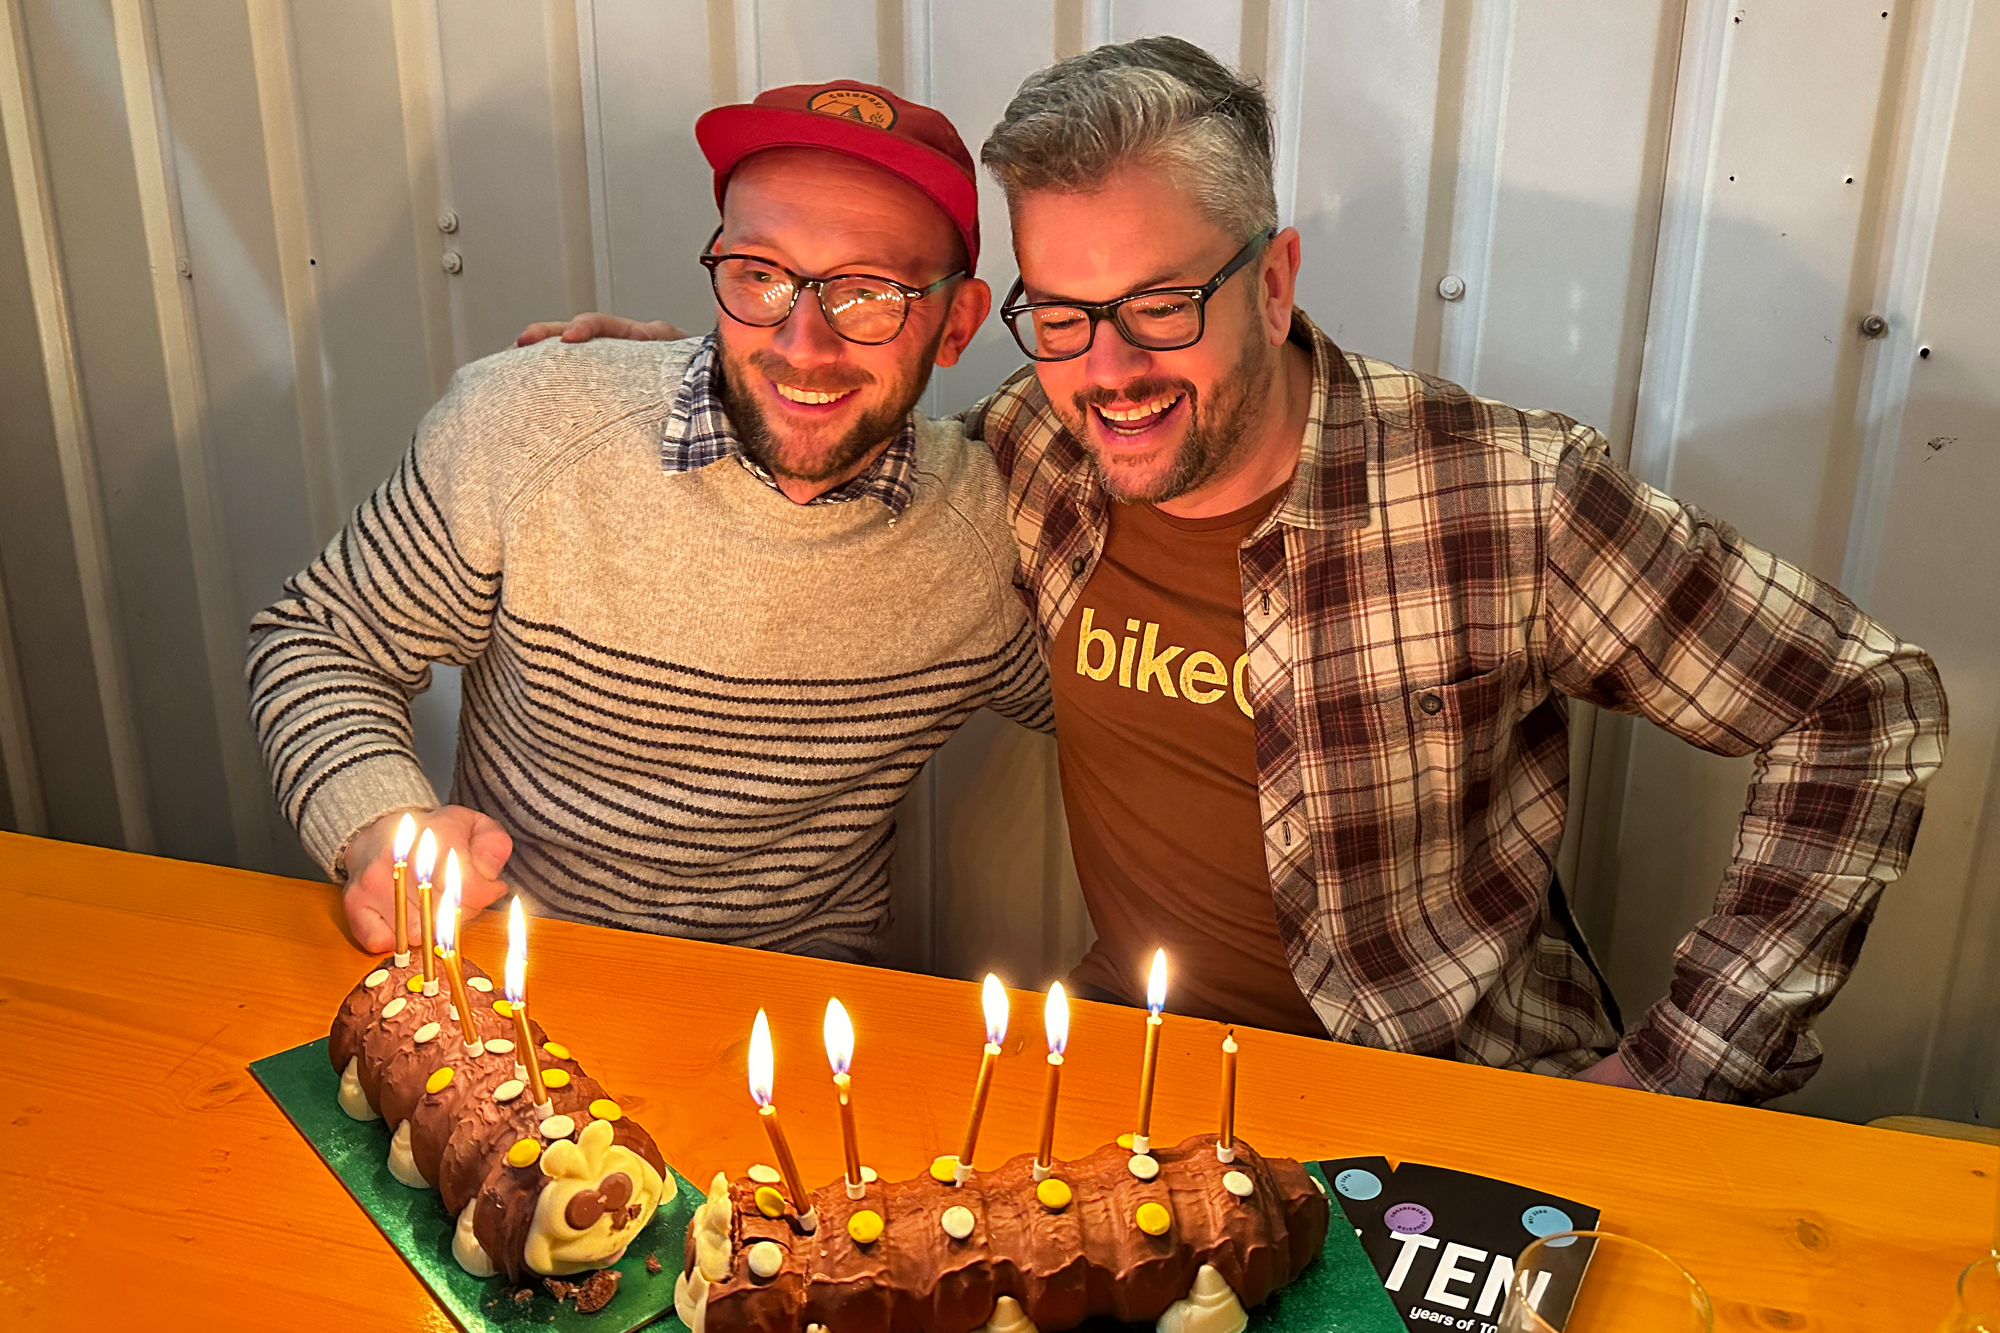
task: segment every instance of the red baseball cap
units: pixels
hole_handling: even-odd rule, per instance
[[[910,182],[936,202],[960,234],[968,255],[967,272],[974,272],[980,250],[976,176],[972,158],[948,118],[933,108],[911,102],[880,86],[846,81],[813,85],[793,85],[764,91],[750,103],[714,107],[696,120],[695,135],[715,174],[715,196],[720,208],[731,171],[746,157],[768,148],[807,147],[838,152],[878,166]]]

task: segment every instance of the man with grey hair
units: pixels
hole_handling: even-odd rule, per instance
[[[1757,1102],[1800,1087],[1820,1062],[1811,1023],[1849,974],[1882,887],[1903,870],[1945,735],[1943,692],[1932,664],[1826,585],[1623,472],[1596,431],[1552,412],[1518,410],[1336,347],[1293,303],[1301,238],[1276,223],[1269,110],[1262,92],[1186,41],[1159,36],[1063,60],[1026,80],[981,152],[1008,195],[1020,276],[1001,313],[1032,365],[966,416],[1006,473],[1022,583],[1052,672],[1064,798],[1079,877],[1099,938],[1072,978],[1084,994],[1136,1003],[1155,946],[1174,957],[1176,1010],[1395,1049],[1716,1099]],[[1567,697],[1645,718],[1714,753],[1760,755],[1737,847],[1712,914],[1676,950],[1673,988],[1628,1032],[1570,917],[1553,869],[1568,807]],[[632,331],[626,322],[586,316],[569,336]]]

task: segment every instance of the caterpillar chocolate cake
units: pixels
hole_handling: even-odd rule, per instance
[[[1330,1222],[1330,1202],[1298,1161],[1262,1157],[1240,1141],[1221,1153],[1212,1134],[1144,1155],[1111,1144],[1078,1161],[1060,1162],[1039,1182],[1029,1154],[955,1185],[932,1177],[868,1184],[862,1198],[852,1199],[843,1181],[816,1191],[808,1209],[818,1220],[810,1232],[765,1167],[738,1181],[719,1174],[688,1230],[684,1268],[675,1287],[677,1312],[693,1333],[845,1333],[849,1330],[920,1330],[924,1333],[1052,1333],[1097,1317],[1156,1323],[1161,1333],[1239,1333],[1250,1309],[1299,1275],[1320,1253]]]
[[[393,1132],[387,1165],[398,1180],[413,1188],[438,1190],[444,1210],[457,1220],[452,1254],[467,1272],[483,1278],[502,1272],[510,1281],[570,1275],[613,1265],[652,1218],[667,1187],[664,1160],[651,1138],[560,1045],[530,1021],[548,1101],[538,1109],[517,1060],[515,1019],[495,1006],[490,979],[468,960],[462,964],[478,1049],[469,1048],[448,988],[425,995],[421,963],[380,967],[364,977],[341,1005],[329,1033],[328,1054],[340,1077],[339,1106],[355,1120],[383,1119]]]

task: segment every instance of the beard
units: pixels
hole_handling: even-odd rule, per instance
[[[854,367],[831,367],[813,372],[800,372],[775,352],[759,349],[738,357],[718,338],[722,372],[721,397],[746,456],[774,477],[819,484],[845,475],[900,428],[926,389],[933,360],[944,333],[942,325],[905,370],[881,389],[876,404],[866,409],[847,431],[828,440],[818,431],[784,434],[774,428],[757,396],[744,388],[751,372],[760,372],[793,387],[829,393],[864,392],[881,382],[878,376]]]
[[[1275,370],[1276,355],[1254,323],[1246,332],[1235,366],[1217,378],[1213,393],[1206,398],[1190,380],[1162,378],[1138,379],[1116,389],[1092,387],[1073,394],[1069,410],[1056,409],[1073,436],[1084,443],[1101,484],[1119,502],[1157,504],[1177,498],[1222,475],[1251,442],[1264,411]],[[1113,475],[1090,442],[1089,418],[1093,408],[1121,401],[1142,402],[1176,392],[1186,396],[1190,423],[1166,468],[1151,477],[1125,481]]]

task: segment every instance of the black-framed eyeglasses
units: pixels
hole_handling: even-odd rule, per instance
[[[962,268],[924,287],[913,287],[883,275],[846,273],[817,278],[803,277],[764,257],[747,254],[709,254],[722,232],[718,227],[699,260],[708,269],[717,302],[731,319],[751,327],[768,328],[781,326],[790,316],[802,291],[813,290],[829,327],[844,340],[863,345],[881,345],[893,341],[904,328],[913,304],[967,273]]]
[[[1017,279],[999,313],[1023,352],[1035,361],[1052,362],[1073,359],[1091,349],[1099,322],[1110,320],[1129,344],[1150,351],[1173,351],[1193,346],[1204,336],[1206,304],[1229,278],[1256,258],[1277,234],[1273,227],[1248,242],[1210,281],[1197,287],[1159,288],[1133,293],[1099,305],[1062,302],[1020,303],[1025,286]]]

